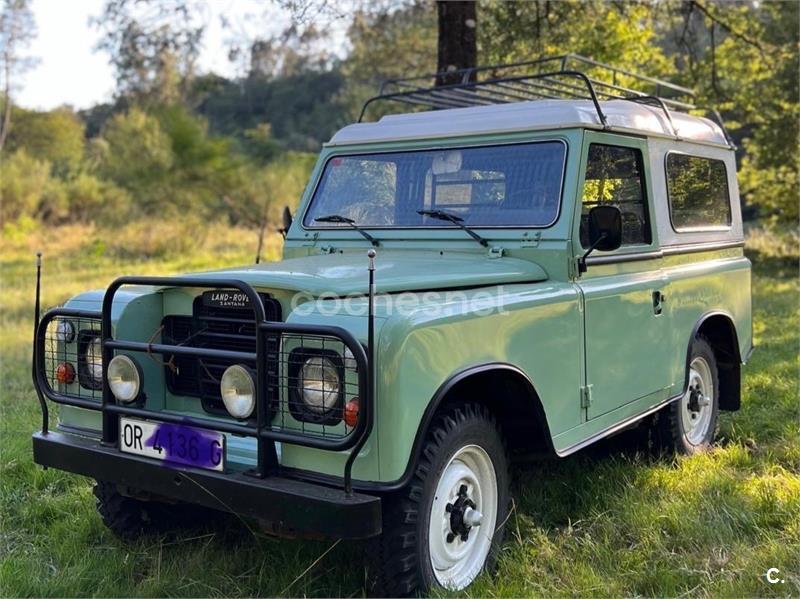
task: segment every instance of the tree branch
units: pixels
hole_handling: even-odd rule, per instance
[[[756,40],[743,33],[736,30],[728,23],[722,20],[717,16],[699,0],[694,0],[692,4],[714,23],[719,25],[733,37],[742,41],[756,48],[761,54],[765,56],[766,52],[763,46]]]

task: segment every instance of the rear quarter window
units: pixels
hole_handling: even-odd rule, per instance
[[[669,153],[666,160],[667,189],[670,209],[670,217],[673,229],[677,231],[702,230],[728,228],[731,224],[731,209],[726,167],[722,160],[683,154]]]

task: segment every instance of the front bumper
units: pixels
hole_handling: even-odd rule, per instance
[[[277,476],[259,478],[242,473],[220,473],[195,468],[167,465],[149,459],[122,453],[116,448],[103,445],[99,441],[55,432],[41,433],[33,435],[34,461],[38,464],[133,488],[160,496],[265,520],[283,529],[345,539],[363,539],[381,534],[381,498]]]

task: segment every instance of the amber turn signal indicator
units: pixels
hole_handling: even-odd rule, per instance
[[[70,384],[74,382],[75,378],[75,369],[72,364],[68,363],[62,363],[57,366],[56,372],[56,378],[59,383],[66,384]]]
[[[354,398],[346,403],[344,413],[344,420],[346,425],[350,427],[355,427],[358,421],[359,413],[359,402],[358,398]]]

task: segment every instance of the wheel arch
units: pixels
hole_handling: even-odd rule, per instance
[[[717,362],[718,374],[720,389],[720,410],[734,411],[739,409],[741,404],[741,368],[742,360],[734,318],[726,311],[712,311],[706,313],[695,323],[687,350],[684,386],[684,390],[688,389],[689,367],[691,361],[692,345],[694,339],[699,336],[707,340],[714,351]]]
[[[444,405],[472,401],[486,405],[497,419],[505,436],[510,449],[527,449],[555,454],[547,419],[540,398],[530,378],[519,368],[511,364],[497,362],[471,366],[453,374],[439,387],[427,406],[419,423],[406,469],[401,479],[395,482],[391,487],[400,487],[411,477],[419,457],[426,435],[435,416]],[[489,389],[495,390],[492,394],[485,393]],[[531,425],[537,433],[531,434]],[[499,387],[503,393],[495,392]]]

